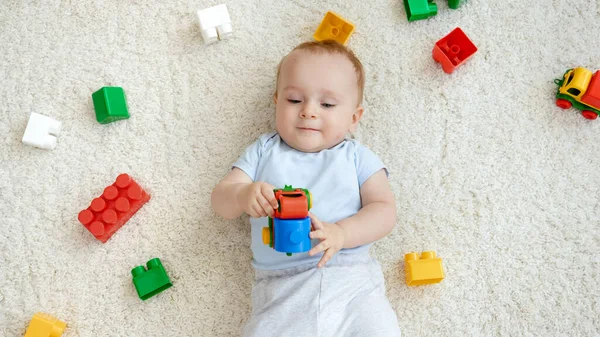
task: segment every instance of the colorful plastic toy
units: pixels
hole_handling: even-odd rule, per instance
[[[433,1],[435,0],[403,0],[404,5],[408,21],[410,22],[418,20],[426,19],[436,15],[438,11],[437,5]]]
[[[448,4],[451,9],[456,9],[460,6],[461,2],[461,0],[448,0]]]
[[[105,124],[119,120],[130,118],[128,111],[124,90],[120,87],[104,87],[92,94],[92,97],[97,121],[102,124]]]
[[[232,35],[232,29],[231,20],[226,4],[222,4],[220,5],[214,6],[197,12],[201,33],[205,44],[209,44],[221,40],[228,38]]]
[[[66,323],[63,322],[47,314],[41,313],[36,313],[33,317],[25,334],[25,337],[61,337],[66,327]]]
[[[476,52],[477,48],[473,43],[461,29],[457,27],[447,35],[438,41],[433,48],[433,59],[437,62],[441,63],[443,70],[447,73],[452,73],[456,68],[462,64]]]
[[[311,243],[309,235],[311,228],[311,223],[307,213],[312,207],[312,198],[310,193],[307,189],[295,188],[287,184],[283,189],[278,189],[274,190],[279,207],[275,211],[274,218],[269,217],[269,227],[264,227],[262,233],[263,243],[271,247],[280,252],[285,252],[289,257],[294,253],[305,252],[311,250]]]
[[[103,194],[99,197],[92,200],[91,205],[86,209],[81,211],[78,216],[78,220],[99,240],[104,243],[120,228],[150,199],[150,195],[145,192],[128,174],[120,174],[112,185],[105,188]]]
[[[584,118],[592,120],[596,119],[600,113],[600,70],[597,70],[592,76],[592,72],[586,68],[578,67],[579,68],[570,69],[566,71],[562,79],[555,79],[554,81],[559,87],[556,96],[556,102],[557,106],[563,109],[570,109],[572,106],[581,111]]]
[[[155,258],[147,261],[147,269],[142,266],[138,266],[132,269],[131,272],[133,276],[133,282],[140,299],[145,300],[171,287],[172,285],[166,272],[159,258]]]
[[[55,120],[46,116],[32,112],[23,136],[21,141],[25,144],[43,149],[54,149],[57,144],[57,138],[61,130],[61,122]]]
[[[345,45],[352,34],[355,28],[353,24],[343,18],[339,15],[333,12],[328,11],[325,15],[322,21],[313,36],[315,40],[319,41],[330,40],[334,40],[340,43]]]
[[[421,254],[420,259],[417,253],[412,252],[405,255],[405,265],[406,283],[410,286],[415,286],[427,284],[433,284],[441,282],[444,278],[444,273],[441,258],[436,258],[435,252],[431,251],[426,251]]]

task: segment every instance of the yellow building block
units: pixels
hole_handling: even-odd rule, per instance
[[[49,315],[42,313],[36,313],[33,317],[28,328],[26,332],[25,337],[61,337],[66,327],[66,323],[63,322]]]
[[[444,273],[442,265],[442,258],[436,258],[435,252],[431,251],[426,251],[421,254],[420,259],[418,253],[412,252],[405,255],[405,265],[406,283],[410,286],[415,286],[427,284],[432,284],[441,282],[444,278]]]
[[[325,14],[325,16],[314,34],[314,39],[318,41],[330,40],[334,40],[340,43],[345,45],[354,30],[354,25],[347,21],[337,14],[330,11]]]

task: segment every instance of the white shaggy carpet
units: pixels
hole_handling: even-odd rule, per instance
[[[600,247],[599,224],[600,121],[587,121],[574,110],[564,111],[554,106],[555,79],[572,66],[600,69],[600,5],[598,1],[469,0],[457,11],[450,10],[445,0],[438,0],[439,15],[426,21],[407,22],[402,1],[304,1],[228,0],[235,36],[210,46],[203,45],[194,11],[220,3],[215,1],[54,0],[42,1],[4,0],[0,2],[0,336],[22,336],[33,314],[42,310],[68,323],[64,336],[235,336],[250,313],[251,268],[247,217],[228,222],[215,215],[209,205],[211,190],[247,144],[274,127],[272,97],[276,64],[288,50],[311,37],[327,10],[337,11],[357,26],[349,42],[366,66],[365,117],[357,137],[376,152],[389,167],[398,210],[398,227],[371,250],[384,266],[389,297],[406,336],[600,336]],[[100,244],[77,220],[77,214],[123,171],[132,174],[153,197],[107,244]],[[408,251],[435,250],[443,259],[447,278],[439,285],[410,288],[404,284],[402,257]],[[430,57],[434,42],[459,25],[480,50],[450,76]],[[153,257],[161,257],[174,287],[144,302],[136,297],[129,270]],[[90,94],[106,84],[124,87],[132,119],[107,125],[96,123]],[[54,151],[39,150],[20,143],[31,111],[62,120],[64,128]]]

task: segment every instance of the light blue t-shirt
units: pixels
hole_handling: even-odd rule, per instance
[[[275,131],[261,136],[258,140],[249,146],[242,155],[233,165],[243,171],[254,181],[266,182],[278,188],[282,188],[286,185],[307,189],[312,193],[313,207],[310,211],[322,221],[333,223],[351,216],[358,212],[361,208],[360,186],[375,173],[382,169],[387,171],[382,162],[373,152],[355,140],[347,139],[332,148],[313,153],[302,152],[287,145]],[[253,254],[253,266],[258,269],[266,269],[271,270],[289,268],[308,263],[317,263],[322,254],[310,257],[307,253],[299,253],[288,256],[284,253],[278,252],[262,242],[262,227],[268,227],[268,217],[250,218],[252,242],[251,247]],[[370,244],[343,250],[347,253],[369,250]],[[312,240],[312,246],[318,245],[319,240]]]

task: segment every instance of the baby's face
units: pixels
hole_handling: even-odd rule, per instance
[[[347,132],[355,128],[362,115],[363,108],[359,104],[357,78],[354,67],[348,58],[344,55],[323,53],[319,54],[303,50],[296,50],[289,54],[282,63],[277,91],[275,95],[276,109],[276,129],[284,141],[290,146],[298,150],[306,152],[315,152],[335,146],[343,140]]]

